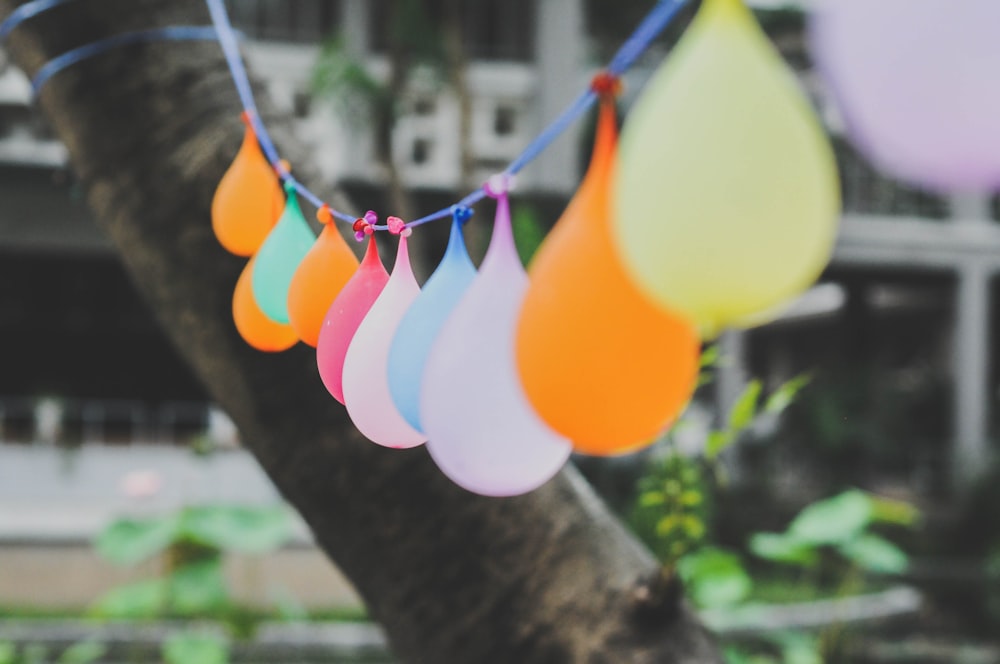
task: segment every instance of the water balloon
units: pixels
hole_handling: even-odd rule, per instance
[[[286,187],[287,200],[282,215],[255,256],[256,260],[252,281],[254,296],[261,310],[271,319],[281,323],[289,323],[288,298],[291,282],[297,269],[314,244],[316,237],[301,212],[294,186],[290,182]]]
[[[243,142],[236,156],[217,187],[211,207],[212,227],[217,240],[228,251],[239,256],[249,256],[255,253],[264,241],[280,215],[284,200],[278,178],[262,152],[251,125],[244,116],[245,128]]]
[[[878,166],[898,178],[938,190],[996,190],[1000,185],[1000,91],[993,82],[1000,65],[1000,46],[995,27],[1000,24],[1000,4],[993,0],[920,0],[840,0],[819,5],[810,20],[810,43],[820,73],[829,84],[853,142]]]
[[[395,264],[388,282],[358,327],[347,351],[343,367],[343,394],[348,413],[358,430],[375,443],[392,448],[409,448],[425,443],[426,437],[407,422],[395,407],[389,391],[387,366],[390,347],[399,323],[421,290],[412,272],[408,254],[407,238],[401,235]]]
[[[435,462],[451,480],[470,491],[489,496],[510,496],[528,492],[547,482],[565,463],[571,451],[570,443],[547,427],[532,409],[521,389],[514,358],[514,337],[516,322],[528,281],[515,249],[506,194],[499,194],[493,237],[479,272],[443,326],[427,360],[421,391],[420,419],[428,438],[428,449]]]
[[[246,343],[255,349],[266,352],[280,352],[292,347],[298,340],[296,333],[289,325],[278,323],[267,317],[258,307],[253,295],[251,282],[255,259],[251,257],[240,276],[235,287],[232,305],[232,315],[237,330]]]
[[[475,276],[476,270],[467,252],[462,230],[468,211],[463,208],[454,212],[449,242],[442,260],[400,322],[391,345],[388,362],[388,377],[390,392],[398,411],[415,430],[422,431],[419,415],[421,383],[428,356],[442,326]]]
[[[633,279],[651,298],[692,319],[707,336],[766,310],[804,291],[818,276],[831,254],[839,211],[839,188],[834,157],[822,128],[783,62],[741,0],[707,0],[673,53],[650,80],[631,113],[623,130],[614,196],[616,244]]]
[[[576,450],[591,454],[627,453],[648,444],[674,420],[693,394],[698,375],[699,340],[691,322],[654,304],[634,286],[613,247],[610,190],[615,167],[617,134],[613,99],[602,101],[592,162],[577,193],[534,257],[529,270],[531,281],[520,314],[517,337],[517,362],[524,391],[536,411],[549,426],[572,441]]]
[[[357,270],[359,262],[328,215],[322,215],[325,225],[319,236],[296,270],[289,286],[287,304],[290,322],[301,340],[314,348],[317,344],[324,318],[335,298]]]
[[[324,318],[317,344],[317,365],[322,382],[332,396],[343,404],[343,370],[346,353],[357,329],[389,280],[389,276],[381,262],[374,236],[370,235],[366,252],[357,270],[332,303]]]

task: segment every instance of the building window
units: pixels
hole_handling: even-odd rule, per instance
[[[299,42],[311,43],[321,41],[332,35],[341,14],[339,0],[227,0],[226,4],[234,26],[252,39]]]
[[[411,150],[411,160],[413,164],[418,165],[426,164],[430,160],[432,144],[430,140],[422,138],[414,140]]]
[[[535,0],[466,0],[461,3],[463,40],[466,55],[471,59],[528,62],[534,59],[535,10]],[[387,53],[393,37],[394,10],[402,6],[404,0],[372,0],[369,5],[371,13],[369,17],[370,32],[369,37],[372,50],[377,53]],[[430,31],[439,30],[444,23],[444,0],[427,0],[415,4],[407,11],[420,11],[420,16],[410,16],[403,19],[408,24],[418,24]],[[428,38],[434,40],[435,34],[420,35],[421,40]]]
[[[500,104],[494,109],[494,115],[493,130],[496,135],[502,137],[510,136],[516,132],[516,124],[518,112],[514,106]]]

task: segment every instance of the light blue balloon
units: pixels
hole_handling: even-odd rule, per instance
[[[314,243],[316,236],[304,218],[293,185],[286,185],[287,200],[283,213],[257,253],[251,280],[252,291],[257,304],[267,317],[279,323],[288,324],[287,296],[292,279],[299,265]]]
[[[422,432],[419,416],[420,389],[425,366],[432,346],[441,328],[476,275],[476,269],[467,252],[462,231],[463,220],[457,211],[453,220],[448,246],[442,260],[400,322],[391,345],[388,358],[388,381],[390,393],[397,409],[411,426]]]

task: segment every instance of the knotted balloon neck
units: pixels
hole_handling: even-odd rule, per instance
[[[408,249],[407,235],[400,233],[400,237],[395,264],[393,268],[393,275],[400,274],[411,271]],[[407,232],[411,229],[405,229]]]
[[[375,231],[375,226],[378,220],[376,213],[372,210],[368,210],[363,217],[355,220],[353,224],[353,229],[355,233],[355,237],[358,242],[363,241],[366,236],[372,237]]]
[[[377,243],[373,232],[368,235],[369,241],[361,265],[365,267],[381,266],[381,260],[379,254]]]
[[[621,78],[605,70],[598,73],[592,78],[590,86],[591,90],[604,102],[609,99],[612,100],[621,94],[623,86]]]

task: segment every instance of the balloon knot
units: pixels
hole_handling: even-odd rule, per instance
[[[378,218],[377,214],[372,210],[368,210],[363,217],[366,222],[370,225],[373,226],[377,224]]]
[[[319,222],[327,226],[333,222],[333,215],[331,209],[329,205],[324,203],[317,211],[317,218]]]
[[[461,224],[466,223],[473,215],[473,210],[467,206],[457,205],[453,205],[450,210],[454,220]]]
[[[405,223],[401,218],[391,216],[387,218],[387,223],[388,229],[391,234],[398,235],[405,237],[409,237],[412,233],[412,229],[408,228]]]
[[[504,196],[515,187],[515,179],[513,175],[505,173],[500,173],[489,178],[482,188],[488,196],[495,199]]]
[[[622,90],[622,83],[620,78],[607,71],[601,71],[594,76],[591,82],[590,87],[592,91],[602,98],[612,98],[621,94]]]
[[[352,227],[355,233],[355,237],[358,242],[363,241],[367,235],[370,235],[374,233],[374,229],[372,229],[371,224],[364,218],[357,218]]]

